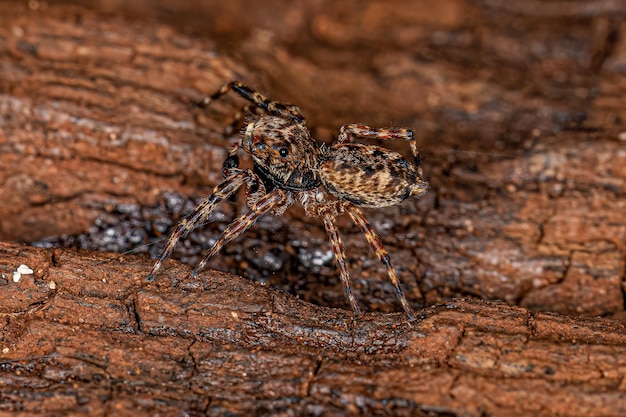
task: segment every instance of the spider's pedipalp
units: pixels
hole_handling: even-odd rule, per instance
[[[222,165],[222,173],[225,179],[226,178],[234,174],[239,167],[239,158],[237,154],[239,147],[239,143],[233,145]]]
[[[218,238],[202,261],[196,266],[192,273],[193,278],[197,276],[198,272],[204,268],[210,259],[222,249],[222,247],[238,237],[258,220],[263,215],[278,208],[291,203],[285,191],[277,189],[258,199],[255,203],[251,205],[250,210],[232,222],[227,227]]]
[[[348,214],[364,235],[373,251],[381,262],[385,265],[389,278],[393,285],[396,293],[396,295],[409,319],[414,319],[414,313],[407,300],[395,270],[391,263],[390,258],[386,250],[385,250],[379,237],[369,224],[360,210],[356,207],[352,205],[349,205],[345,208]]]
[[[199,227],[207,222],[208,218],[218,203],[234,194],[241,186],[248,182],[253,181],[256,176],[250,170],[238,170],[238,171],[214,188],[212,194],[208,197],[188,216],[181,220],[171,234],[161,255],[146,278],[148,282],[153,281],[163,262],[170,256],[179,240],[187,236],[193,230]]]
[[[329,237],[332,249],[340,271],[340,276],[346,297],[347,297],[356,316],[360,315],[361,312],[357,302],[352,291],[351,279],[346,266],[346,259],[344,250],[342,240],[339,234],[338,228],[333,215],[327,212],[322,217],[325,228]]]

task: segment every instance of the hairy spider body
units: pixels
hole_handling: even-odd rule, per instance
[[[398,153],[377,146],[351,143],[333,145],[326,154],[322,154],[318,169],[323,185],[328,191],[339,199],[349,201],[357,206],[366,207],[383,207],[397,204],[410,196],[423,194],[425,190],[422,183],[418,182],[419,176],[415,167]]]
[[[224,181],[188,216],[179,222],[167,241],[164,251],[154,265],[146,280],[152,281],[163,263],[171,254],[176,244],[192,230],[204,224],[217,204],[233,195],[243,185],[246,189],[246,201],[249,211],[236,219],[223,231],[204,258],[191,273],[194,277],[222,247],[240,235],[262,216],[268,213],[280,215],[297,200],[302,205],[307,216],[320,218],[329,236],[331,246],[336,259],[345,293],[356,315],[360,315],[360,309],[352,292],[351,279],[346,266],[345,253],[335,218],[342,213],[347,213],[364,235],[373,251],[384,266],[406,314],[410,319],[414,316],[391,261],[378,236],[368,223],[359,207],[383,207],[397,204],[411,196],[420,196],[428,190],[428,184],[423,178],[418,152],[412,131],[407,129],[374,129],[360,124],[349,124],[342,126],[336,143],[330,146],[318,146],[311,136],[304,118],[296,106],[273,102],[240,82],[234,81],[224,86],[216,93],[201,102],[205,106],[230,91],[234,91],[265,113],[255,117],[248,123],[238,144],[233,146],[223,164]],[[414,159],[413,164],[398,153],[379,146],[352,143],[354,137],[378,139],[402,139],[409,142]],[[238,149],[251,155],[254,163],[252,170],[239,168]]]
[[[290,120],[274,116],[267,116],[247,125],[242,141],[243,150],[251,154],[255,164],[255,168],[272,184],[276,187],[291,191],[302,191],[315,188],[320,185],[320,179],[311,168],[317,164],[318,154],[318,148],[304,124],[296,123]]]

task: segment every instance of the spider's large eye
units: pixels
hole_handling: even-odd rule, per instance
[[[287,148],[281,148],[283,147],[279,148],[279,153],[281,157],[286,157],[288,155],[288,151]]]

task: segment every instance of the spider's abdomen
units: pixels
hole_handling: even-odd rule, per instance
[[[321,158],[318,171],[326,190],[340,199],[347,200],[358,206],[369,207],[382,207],[394,205],[413,195],[420,195],[426,192],[428,185],[420,176],[415,166],[398,153],[378,146],[352,143],[334,144]]]

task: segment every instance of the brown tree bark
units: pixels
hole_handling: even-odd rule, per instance
[[[94,254],[85,255],[58,249],[47,250],[4,244],[0,248],[3,276],[8,277],[10,265],[27,264],[35,273],[3,285],[3,346],[0,372],[2,411],[25,415],[39,414],[136,415],[173,414],[246,415],[271,414],[300,415],[318,414],[415,415],[622,415],[626,413],[626,335],[622,323],[603,319],[570,318],[553,314],[536,313],[501,303],[457,299],[422,310],[417,320],[409,323],[402,314],[369,314],[354,320],[350,311],[318,307],[240,277],[212,271],[174,287],[170,283],[189,273],[189,268],[170,264],[159,280],[149,286],[144,279],[150,260]]]
[[[146,16],[151,6],[101,1],[90,10],[65,4],[0,2],[0,241],[0,301],[0,413],[30,415],[179,415],[265,415],[626,415],[626,331],[624,327],[626,236],[626,152],[623,91],[624,27],[615,11],[619,1],[584,8],[512,8],[492,2],[443,1],[424,8],[412,2],[303,2],[256,13],[255,4],[239,1],[194,7],[162,1],[156,15]],[[203,112],[192,103],[231,79],[242,79],[278,99],[300,105],[316,137],[327,142],[342,123],[403,124],[416,130],[431,191],[425,198],[390,209],[368,211],[368,218],[379,231],[416,308],[419,287],[428,305],[411,324],[400,314],[381,314],[399,309],[379,263],[367,250],[363,237],[346,222],[342,227],[358,299],[369,313],[355,320],[347,308],[332,262],[314,271],[298,256],[328,247],[323,229],[296,209],[247,233],[259,245],[237,242],[211,266],[258,279],[257,260],[288,253],[276,270],[269,270],[266,282],[297,294],[300,298],[233,275],[209,270],[197,280],[186,279],[189,268],[171,261],[153,285],[143,280],[152,263],[146,257],[36,248],[8,242],[34,242],[50,236],[87,234],[93,225],[129,206],[150,207],[162,200],[164,189],[199,197],[220,180],[221,165],[229,145],[221,133],[242,101],[229,97]],[[13,282],[13,274],[22,263],[34,271]],[[171,17],[176,6],[184,18]]]

